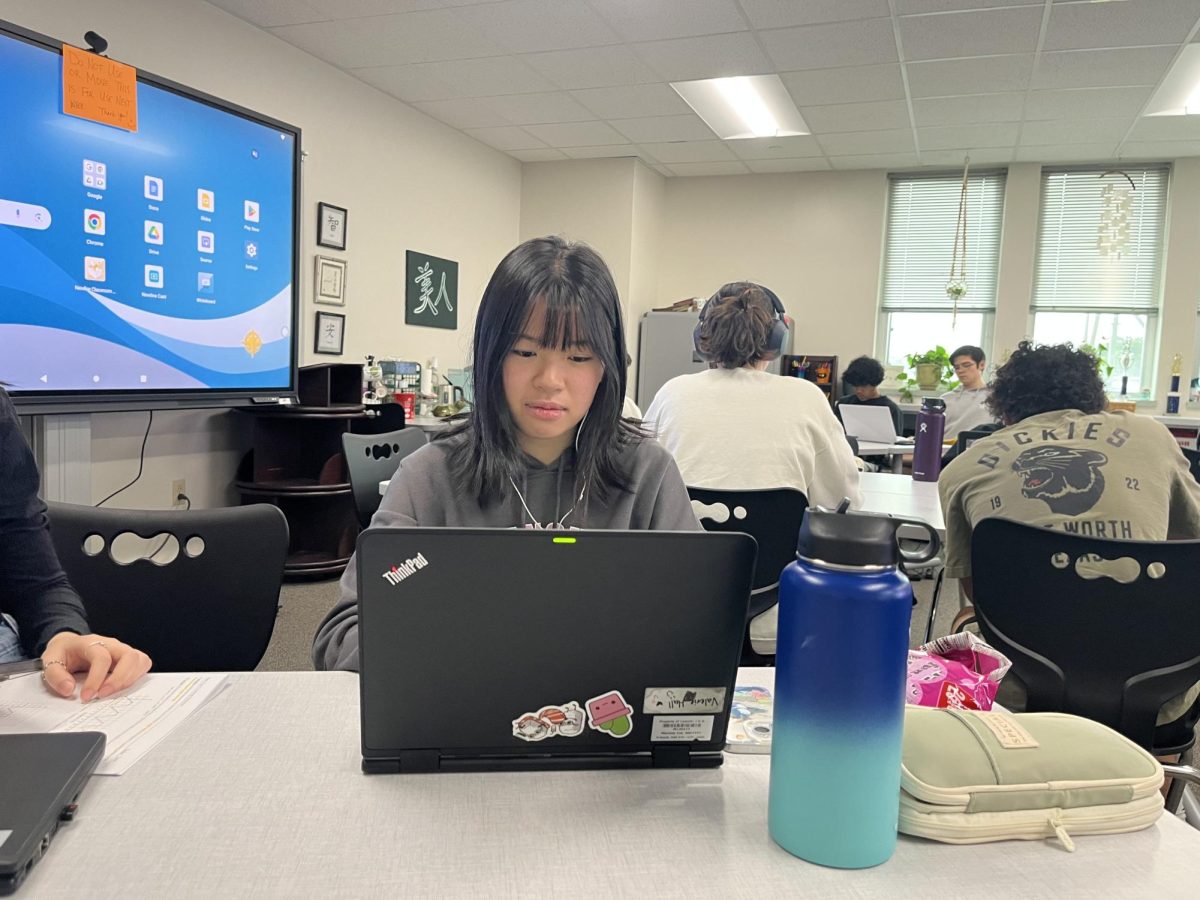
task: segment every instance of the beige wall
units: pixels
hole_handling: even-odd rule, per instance
[[[82,32],[95,29],[109,40],[111,57],[301,127],[304,147],[300,283],[302,364],[339,358],[312,354],[312,283],[316,202],[326,201],[348,208],[348,252],[319,251],[348,260],[344,361],[359,363],[367,353],[423,360],[437,354],[444,368],[464,364],[479,296],[498,259],[514,245],[518,234],[521,176],[520,163],[428,117],[213,6],[192,0],[1,0],[0,17],[56,38],[82,44]],[[194,503],[203,507],[232,501],[229,484],[245,445],[244,430],[228,412],[156,412],[142,481],[113,501],[114,506],[166,507],[171,479],[185,477]],[[403,324],[404,250],[413,249],[460,261],[458,331],[410,327]],[[93,415],[93,500],[99,499],[135,475],[146,413]]]

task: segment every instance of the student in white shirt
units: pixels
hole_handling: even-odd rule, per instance
[[[660,389],[646,412],[645,423],[674,457],[687,485],[715,489],[760,489],[790,487],[804,491],[811,505],[834,506],[847,496],[856,507],[862,504],[858,470],[849,444],[823,392],[806,380],[764,372],[768,363],[779,355],[787,329],[786,317],[778,298],[756,283],[740,282],[725,285],[704,305],[695,334],[696,350],[710,362],[707,371],[675,377]]]
[[[945,402],[945,424],[944,433],[946,440],[955,440],[960,432],[972,430],[984,425],[995,423],[997,419],[987,406],[990,389],[984,380],[984,372],[987,366],[986,356],[980,347],[965,345],[954,350],[950,357],[954,371],[960,383],[959,387],[942,395],[941,399]]]

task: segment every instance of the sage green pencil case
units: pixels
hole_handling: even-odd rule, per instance
[[[1104,725],[1068,714],[987,712],[907,706],[904,728],[899,831],[948,843],[972,843],[1014,839],[1035,840],[1056,836],[1069,851],[1075,849],[1070,835],[1113,833],[1143,829],[1157,820],[1163,810],[1163,770],[1153,755]]]

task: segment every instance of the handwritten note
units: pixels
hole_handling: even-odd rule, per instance
[[[68,45],[63,45],[63,113],[130,131],[137,132],[137,85],[135,68]]]

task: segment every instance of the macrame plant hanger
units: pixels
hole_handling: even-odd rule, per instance
[[[965,157],[964,166],[950,271],[945,291],[952,302],[952,329],[956,327],[959,300],[967,293],[967,274],[966,270],[967,248],[967,220],[969,157]]]

